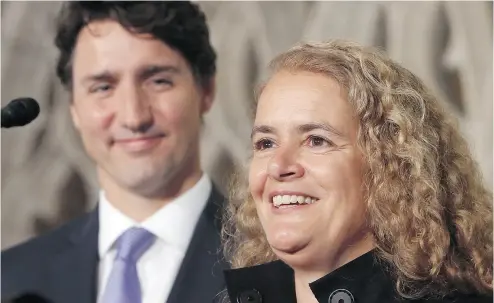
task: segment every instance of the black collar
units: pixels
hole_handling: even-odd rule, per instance
[[[340,303],[380,302],[375,300],[389,297],[389,302],[395,302],[394,284],[375,257],[375,251],[371,251],[346,264],[327,275],[310,284],[310,288],[319,302]],[[258,302],[269,303],[273,302],[296,303],[294,272],[290,267],[281,261],[276,261],[256,266],[225,271],[225,276],[228,292],[231,302]]]
[[[266,303],[273,302],[296,303],[295,285],[294,278],[294,272],[290,267],[281,261],[272,262],[251,267],[226,270],[224,272],[228,294],[231,302],[236,302],[240,303],[249,302],[255,303],[266,302]]]
[[[344,265],[325,276],[311,283],[310,287],[316,298],[320,302],[339,302],[342,298],[344,303],[365,302],[378,302],[384,299],[388,302],[397,302],[398,298],[394,289],[395,287],[390,275],[385,271],[385,267],[380,263],[376,257],[376,251],[372,250]]]

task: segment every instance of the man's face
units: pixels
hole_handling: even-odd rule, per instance
[[[169,186],[178,179],[184,179],[198,169],[199,138],[202,114],[208,111],[212,103],[213,95],[213,86],[206,90],[198,84],[188,63],[181,54],[160,41],[148,35],[130,33],[117,22],[106,20],[91,23],[80,32],[73,56],[73,102],[71,106],[71,113],[76,127],[79,131],[88,154],[97,164],[100,180],[103,184],[110,183],[142,195],[152,196],[175,190]]]

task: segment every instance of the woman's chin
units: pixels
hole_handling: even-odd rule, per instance
[[[290,255],[295,254],[303,249],[309,244],[309,238],[306,233],[305,235],[299,231],[288,231],[284,232],[277,232],[271,235],[268,235],[268,241],[273,250],[279,257],[283,259],[283,255],[287,254]]]

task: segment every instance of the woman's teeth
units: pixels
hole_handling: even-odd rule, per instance
[[[275,207],[278,207],[282,205],[299,204],[311,204],[318,200],[316,199],[308,196],[290,195],[278,195],[274,196],[272,201]]]

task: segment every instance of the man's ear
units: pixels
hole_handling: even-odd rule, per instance
[[[81,129],[80,128],[80,122],[78,114],[74,104],[72,103],[71,102],[70,108],[70,112],[72,119],[74,125],[77,130]]]
[[[204,114],[208,112],[211,108],[213,104],[215,96],[216,90],[216,84],[215,77],[213,76],[207,81],[208,82],[203,84],[203,96],[201,106],[201,114]]]

